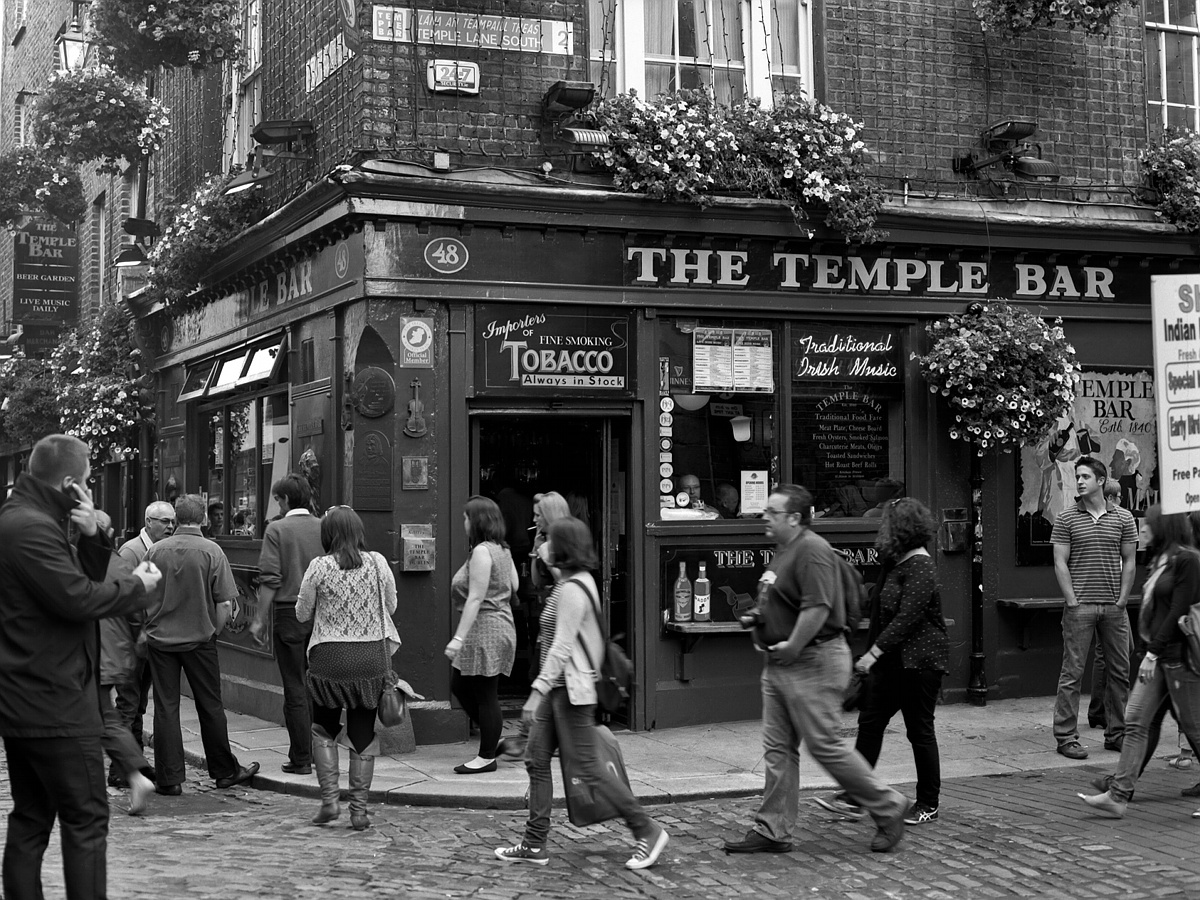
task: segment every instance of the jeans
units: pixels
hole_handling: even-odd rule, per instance
[[[1094,654],[1091,691],[1087,713],[1089,721],[1102,721],[1106,720],[1105,709],[1105,697],[1107,685],[1107,670],[1105,664],[1102,644],[1099,638],[1094,645]],[[1131,664],[1131,672],[1133,668]]]
[[[1156,722],[1160,724],[1164,713],[1163,708],[1168,698],[1175,709],[1180,728],[1191,743],[1196,744],[1200,738],[1200,677],[1193,674],[1182,664],[1160,663],[1155,667],[1154,677],[1145,682],[1138,681],[1132,689],[1127,709],[1127,718],[1124,742],[1117,770],[1109,789],[1114,798],[1127,802],[1132,795],[1138,779],[1146,764],[1149,733]]]
[[[311,742],[312,708],[306,680],[308,666],[307,647],[312,631],[312,623],[301,623],[296,618],[294,604],[278,603],[273,606],[273,641],[274,651],[281,678],[284,695],[284,718],[289,737],[289,761],[294,765],[311,765]]]
[[[130,681],[116,685],[116,696],[115,707],[123,722],[130,730],[139,745],[144,747],[143,730],[143,717],[146,711],[151,687],[151,676],[147,659],[143,658],[137,660]]]
[[[100,705],[105,727],[104,735],[101,739],[103,749],[119,772],[127,778],[135,772],[150,773],[152,769],[142,752],[142,747],[122,720],[112,701],[112,687],[105,685],[100,686]]]
[[[908,740],[911,745],[917,774],[916,801],[932,809],[938,809],[940,790],[940,756],[934,725],[936,705],[944,673],[929,669],[906,669],[901,666],[898,654],[887,654],[872,668],[864,704],[858,717],[858,733],[855,748],[873,768],[879,759],[886,728],[897,711],[903,715]]]
[[[561,757],[577,764],[584,780],[595,792],[601,794],[618,810],[636,840],[649,836],[653,824],[627,785],[619,777],[599,765],[596,744],[595,704],[576,706],[571,704],[565,686],[551,689],[540,706],[530,730],[525,756],[525,763],[529,778],[529,813],[525,831],[525,844],[535,848],[544,847],[548,836],[553,793],[551,769],[552,755],[557,746]]]
[[[866,760],[839,734],[842,715],[841,698],[851,672],[850,649],[843,638],[806,646],[795,664],[783,665],[767,662],[761,677],[763,704],[763,737],[765,768],[764,798],[755,818],[755,831],[774,841],[790,842],[798,814],[799,752],[801,742],[806,740],[809,754],[833,777],[852,801],[868,810],[877,824],[882,824],[907,810],[908,803],[904,796],[879,780]]]
[[[1107,674],[1105,694],[1105,739],[1110,742],[1122,739],[1125,729],[1125,707],[1129,697],[1129,665],[1131,632],[1126,609],[1118,609],[1114,604],[1084,603],[1065,608],[1063,614],[1063,657],[1054,713],[1053,731],[1058,747],[1078,739],[1078,712],[1080,685],[1093,633],[1098,632],[1102,644]]]
[[[157,785],[163,787],[184,783],[186,773],[184,751],[179,715],[181,672],[186,674],[198,715],[202,741],[210,775],[214,779],[230,777],[237,773],[239,766],[229,744],[226,718],[221,696],[220,675],[215,637],[207,643],[186,651],[171,651],[150,646],[148,659],[152,675],[155,702],[154,715],[154,745]]]
[[[4,741],[13,806],[8,818],[3,863],[3,890],[7,900],[42,900],[41,866],[56,817],[59,821],[66,900],[103,900],[106,896],[106,852],[109,816],[101,738],[87,737],[26,739],[6,737]]]

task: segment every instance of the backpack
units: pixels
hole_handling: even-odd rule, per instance
[[[633,684],[633,665],[619,645],[610,639],[607,626],[603,619],[597,599],[587,585],[577,579],[569,580],[581,587],[591,600],[604,640],[604,656],[599,666],[595,665],[584,641],[580,642],[590,667],[597,673],[596,690],[598,704],[602,710],[610,714],[618,712],[629,700]]]
[[[835,551],[844,601],[844,627],[848,633],[853,633],[859,626],[865,608],[868,602],[868,591],[861,573],[842,553]]]
[[[1195,675],[1200,674],[1200,602],[1190,607],[1187,613],[1179,618],[1178,625],[1185,638],[1185,648],[1184,657],[1185,663],[1190,672]]]

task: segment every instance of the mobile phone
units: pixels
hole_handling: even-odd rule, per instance
[[[77,487],[77,483],[73,482],[62,488],[61,489],[62,494],[76,506],[78,506],[80,502]]]

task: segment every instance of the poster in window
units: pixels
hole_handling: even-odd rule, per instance
[[[772,332],[767,329],[697,328],[693,331],[692,388],[693,392],[773,392],[773,385]]]
[[[1021,449],[1019,458],[1017,564],[1022,565],[1052,565],[1051,530],[1056,517],[1075,502],[1075,463],[1086,455],[1097,459],[1108,468],[1110,480],[1118,485],[1118,502],[1138,515],[1158,501],[1159,489],[1156,418],[1153,379],[1148,371],[1116,372],[1083,371],[1074,406],[1045,438]]]

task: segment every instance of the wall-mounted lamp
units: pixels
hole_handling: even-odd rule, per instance
[[[263,166],[256,164],[254,153],[249,153],[247,159],[246,169],[231,179],[222,193],[228,195],[240,193],[251,189],[275,175]]]
[[[85,66],[90,47],[83,30],[81,20],[81,8],[88,6],[87,0],[74,0],[72,18],[70,22],[55,38],[56,52],[60,72],[72,72],[81,70]]]
[[[752,421],[750,417],[744,415],[732,417],[730,421],[734,440],[739,443],[743,442],[747,442],[751,439],[752,425]]]
[[[545,119],[560,119],[572,115],[592,102],[595,96],[595,86],[592,82],[560,81],[554,83],[545,93],[542,100],[542,112]]]
[[[124,245],[112,264],[116,267],[125,268],[140,266],[148,263],[147,251],[151,245],[153,240],[161,234],[161,230],[157,223],[152,220],[134,217],[129,217],[122,223],[122,229],[132,237],[131,242]]]
[[[701,410],[707,405],[710,399],[710,394],[702,394],[690,393],[688,394],[673,394],[672,397],[678,407],[684,410],[692,412]]]
[[[307,152],[297,152],[292,149],[294,142],[309,146],[314,138],[315,132],[310,121],[304,120],[262,120],[254,127],[251,133],[254,139],[260,146],[258,153],[264,159],[276,158],[309,161],[313,160],[314,156],[310,146]],[[270,149],[280,145],[287,145],[285,150]]]
[[[1037,131],[1037,121],[1033,119],[1011,119],[994,124],[981,133],[980,143],[987,155],[981,156],[973,151],[961,155],[952,160],[952,168],[955,173],[966,175],[978,175],[981,170],[1000,163],[1020,179],[1055,182],[1062,175],[1056,164],[1042,158],[1042,145],[1027,140]]]

